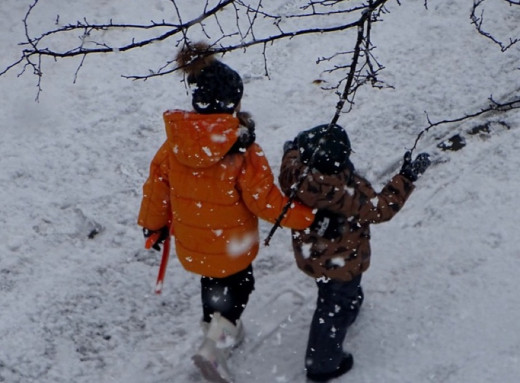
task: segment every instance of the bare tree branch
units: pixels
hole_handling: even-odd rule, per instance
[[[336,106],[335,113],[329,125],[328,130],[336,125],[346,103],[353,105],[355,93],[360,86],[364,83],[367,78],[371,78],[376,79],[376,74],[373,70],[373,66],[369,52],[371,48],[370,34],[371,30],[371,24],[373,20],[373,15],[376,10],[384,5],[386,1],[382,0],[375,1],[369,0],[367,9],[362,12],[360,19],[356,22],[357,30],[357,36],[348,73],[346,78],[344,90]],[[268,246],[272,237],[281,224],[281,222],[295,199],[301,183],[305,178],[308,173],[304,172],[296,184],[292,188],[287,202],[273,225],[264,242],[264,246]],[[363,75],[362,69],[358,69],[358,65],[361,58],[364,58],[365,62],[362,68],[366,66],[368,69],[368,75]],[[307,171],[311,168],[315,154],[313,152]],[[337,0],[331,0],[330,3],[335,3]],[[320,150],[318,146],[315,151]]]
[[[520,98],[518,98],[508,102],[498,102],[494,100],[491,95],[489,99],[489,105],[479,111],[456,118],[452,119],[446,119],[435,122],[431,121],[427,113],[426,114],[428,126],[419,133],[416,138],[413,147],[409,150],[413,153],[416,148],[418,143],[424,134],[428,132],[433,128],[443,125],[463,122],[483,115],[495,113],[501,113],[506,112],[511,110],[520,109]]]
[[[87,56],[117,54],[125,53],[173,39],[175,46],[191,44],[191,35],[201,32],[206,36],[213,53],[223,54],[239,50],[245,51],[253,46],[260,46],[264,61],[265,73],[268,77],[267,47],[281,40],[291,39],[311,35],[324,35],[356,28],[366,20],[365,11],[380,8],[389,0],[370,1],[367,5],[363,0],[302,0],[303,5],[289,7],[272,11],[263,0],[206,0],[201,5],[201,14],[188,20],[184,16],[176,0],[170,0],[172,21],[151,21],[147,23],[117,23],[110,19],[105,23],[91,23],[85,16],[76,22],[59,24],[62,20],[59,14],[54,21],[56,26],[40,34],[31,34],[31,20],[42,1],[34,0],[24,18],[25,40],[20,44],[23,48],[20,59],[0,71],[0,76],[18,67],[22,67],[21,74],[25,73],[29,67],[37,78],[38,95],[42,90],[43,66],[47,57],[55,60],[81,58],[73,78],[76,80]],[[168,75],[179,70],[174,59],[169,59],[155,70],[147,69],[144,74],[123,75],[123,77],[134,80],[145,80],[150,78]],[[366,50],[367,63],[376,62],[372,55]],[[116,41],[114,37],[115,32],[118,38],[123,37],[127,42]],[[376,72],[373,66],[369,65],[369,71]],[[346,79],[338,81],[338,88]],[[337,70],[348,68],[340,65]]]
[[[473,0],[473,4],[470,17],[472,24],[474,24],[478,32],[479,33],[492,41],[496,44],[500,46],[502,52],[504,52],[520,41],[520,37],[516,38],[510,37],[508,42],[503,42],[492,33],[485,30],[484,25],[484,15],[485,11],[481,8],[486,0]],[[516,5],[520,5],[520,0],[503,0],[511,6]]]
[[[378,88],[388,86],[378,80],[378,74],[384,67],[375,58],[371,32],[373,23],[379,21],[381,15],[387,13],[385,6],[390,0],[300,0],[299,6],[290,1],[284,7],[269,9],[274,6],[267,0],[207,0],[192,3],[194,7],[201,7],[198,16],[191,18],[185,17],[177,0],[169,0],[172,10],[168,15],[172,20],[151,21],[143,24],[116,23],[111,19],[105,23],[92,23],[84,16],[77,21],[60,25],[61,19],[58,14],[55,21],[56,26],[40,34],[31,34],[31,20],[41,0],[33,0],[23,20],[25,40],[20,44],[23,48],[20,58],[0,71],[0,76],[21,66],[20,75],[30,71],[37,77],[37,99],[42,90],[43,64],[45,58],[55,59],[80,58],[74,76],[75,82],[87,56],[124,53],[172,40],[175,47],[190,45],[192,36],[204,35],[212,53],[227,53],[259,46],[264,62],[265,75],[269,76],[267,48],[280,41],[312,35],[326,35],[348,30],[356,31],[354,43],[348,41],[340,51],[326,57],[320,57],[316,63],[328,61],[332,67],[324,72],[341,73],[337,85],[330,88],[338,93],[339,97],[329,128],[336,124],[341,114],[352,110],[357,89],[367,84]],[[440,125],[460,122],[493,112],[503,112],[520,108],[520,98],[510,102],[499,103],[490,98],[490,105],[478,112],[454,119],[435,122],[428,120],[428,126],[419,133],[413,145],[412,152],[423,135],[431,129]],[[508,42],[488,30],[484,17],[484,0],[473,0],[470,18],[479,33],[499,45],[504,52],[520,41],[520,37],[510,37]],[[125,75],[124,78],[144,80],[155,77],[168,75],[181,69],[173,58],[167,59],[155,70],[149,70],[145,75]],[[293,200],[292,196],[265,241],[266,246]],[[520,6],[520,0],[502,0],[511,7]],[[112,33],[123,35],[124,42],[116,41]],[[429,0],[424,0],[424,7],[428,10]],[[401,0],[393,0],[400,6]]]
[[[222,1],[214,7],[202,14],[198,17],[185,23],[175,24],[162,22],[160,23],[153,22],[147,25],[123,24],[115,24],[111,21],[106,24],[90,24],[87,20],[79,21],[74,25],[70,24],[44,33],[36,37],[31,37],[29,33],[29,28],[28,19],[35,6],[39,3],[39,0],[35,0],[34,4],[31,6],[24,19],[27,41],[23,44],[27,44],[32,47],[23,51],[23,57],[28,58],[35,55],[44,56],[50,56],[56,58],[61,58],[104,53],[125,52],[133,49],[140,48],[158,42],[165,40],[177,34],[184,34],[190,28],[215,15],[226,7],[234,2],[234,0],[228,0]],[[86,37],[93,31],[128,30],[134,30],[141,29],[148,30],[169,28],[166,32],[151,38],[135,41],[132,38],[132,43],[116,47],[112,47],[105,44],[96,44],[100,46],[96,48],[86,48],[81,45],[72,49],[63,51],[52,50],[48,48],[41,48],[38,46],[42,40],[52,35],[58,34],[62,35],[69,32],[79,31],[83,34],[79,37]],[[173,3],[178,11],[174,0]]]
[[[38,78],[37,88],[40,93],[43,73],[43,58],[48,57],[55,60],[80,57],[80,63],[74,76],[75,80],[87,56],[103,54],[124,53],[156,44],[173,38],[176,46],[190,44],[191,31],[201,30],[206,36],[213,52],[222,54],[239,50],[246,50],[255,46],[261,46],[266,76],[268,76],[267,47],[281,40],[310,35],[322,35],[357,28],[365,24],[367,12],[371,15],[363,41],[365,47],[356,53],[356,49],[344,51],[344,64],[334,65],[327,72],[348,71],[348,75],[339,79],[337,85],[328,89],[338,89],[343,85],[350,90],[339,95],[347,101],[361,85],[368,83],[376,87],[384,87],[377,79],[377,73],[384,68],[373,56],[369,30],[371,22],[377,20],[378,14],[384,12],[384,6],[389,0],[356,1],[338,0],[302,0],[302,5],[282,10],[269,10],[268,4],[263,1],[231,0],[205,1],[202,5],[200,15],[186,21],[176,0],[170,0],[174,21],[152,21],[144,24],[116,23],[111,19],[106,23],[90,23],[84,16],[81,20],[51,29],[38,35],[32,35],[30,31],[30,21],[41,0],[34,0],[24,18],[25,38],[21,58],[0,71],[0,76],[21,65],[23,74],[29,67]],[[483,28],[484,12],[481,7],[485,0],[473,0],[471,19],[478,32],[496,43],[505,51],[518,42],[519,38],[512,38],[507,42],[503,42]],[[139,80],[168,75],[179,69],[171,58],[154,70],[149,69],[143,74],[123,75],[127,79]],[[110,37],[113,32],[123,33],[128,43],[111,42]],[[363,61],[355,71],[350,63],[353,58]],[[72,36],[80,43],[68,47],[63,41],[70,41]],[[212,35],[207,28],[210,24],[217,28],[218,33]],[[519,0],[503,0],[512,6],[518,6]],[[258,31],[268,30],[268,25],[273,32],[261,35]],[[424,0],[424,6],[428,8],[428,1]],[[51,44],[62,49],[50,48]],[[56,26],[60,19],[59,14],[56,19]],[[229,23],[229,18],[234,19],[234,23]],[[327,61],[322,57],[318,62]],[[226,20],[220,20],[226,15]]]
[[[34,0],[23,20],[27,40],[20,45],[27,47],[23,50],[21,59],[6,68],[2,73],[9,71],[24,61],[34,67],[33,57],[51,57],[55,59],[71,58],[85,55],[119,53],[145,47],[178,36],[177,46],[180,42],[189,42],[188,32],[195,27],[205,30],[204,23],[212,20],[220,29],[220,36],[214,39],[206,32],[209,41],[213,39],[212,44],[223,37],[240,36],[240,41],[236,43],[222,43],[216,52],[225,53],[240,49],[244,49],[257,45],[262,46],[268,43],[273,43],[279,40],[293,38],[304,35],[332,33],[356,27],[357,22],[340,22],[336,25],[323,27],[317,26],[316,22],[307,24],[309,28],[298,28],[285,31],[280,28],[281,21],[294,17],[314,17],[325,16],[329,17],[336,14],[353,13],[359,13],[366,9],[367,5],[357,5],[338,10],[333,10],[329,12],[305,14],[275,15],[262,11],[262,0],[253,6],[242,0],[220,0],[217,4],[210,8],[207,0],[202,14],[188,21],[184,21],[179,8],[175,0],[171,0],[178,23],[153,21],[148,24],[135,24],[115,23],[111,20],[106,23],[91,23],[85,18],[76,22],[55,28],[36,36],[32,36],[30,32],[30,18],[41,1]],[[93,41],[89,38],[95,33],[116,31],[131,34],[144,30],[153,33],[153,37],[141,38],[132,37],[129,43],[116,45],[105,41]],[[50,48],[44,45],[49,39],[57,37],[66,37],[70,35],[79,37],[81,43],[73,47],[60,50]],[[278,28],[279,33],[261,37],[255,36],[254,27],[262,19],[268,19],[270,23]],[[225,31],[218,15],[228,9],[232,9],[235,15],[236,25],[234,31]],[[322,0],[309,3],[315,6],[331,6],[347,2]],[[242,30],[239,20],[243,17],[249,21],[244,33]],[[168,71],[154,73],[150,76],[169,74],[179,68],[174,68]],[[83,43],[87,41],[94,43],[92,47],[88,47]],[[145,76],[129,76],[129,78],[146,78],[151,75]],[[380,0],[381,4],[388,0]]]

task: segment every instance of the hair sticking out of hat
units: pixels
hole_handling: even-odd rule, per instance
[[[215,59],[214,54],[209,45],[203,42],[200,42],[192,44],[188,44],[180,50],[176,58],[177,65],[181,69],[188,75],[197,75],[204,68],[210,65]]]
[[[214,53],[208,45],[204,43],[197,43],[185,47],[179,53],[176,60],[180,68],[182,68],[187,75],[187,82],[192,90],[192,104],[195,110],[199,113],[205,114],[216,113],[224,113],[231,114],[235,112],[241,100],[243,92],[243,83],[239,74],[235,71],[225,64],[214,58]]]

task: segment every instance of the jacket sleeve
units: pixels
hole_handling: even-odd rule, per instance
[[[302,175],[307,167],[299,161],[299,155],[297,150],[290,150],[283,157],[279,180],[282,190],[287,193],[293,185],[300,184],[297,194],[297,199],[308,206],[319,209],[325,209],[335,213],[341,214],[348,218],[352,217],[360,223],[378,223],[390,220],[402,207],[414,188],[413,183],[401,175],[394,176],[379,193],[374,190],[368,181],[354,174],[351,181],[348,180],[349,175],[343,172],[333,176],[316,173],[310,173]]]
[[[143,186],[143,196],[138,217],[138,224],[141,226],[150,230],[157,230],[169,224],[170,210],[170,192],[168,174],[169,174],[168,151],[169,147],[168,142],[165,142],[156,154],[151,163],[150,168],[149,176]]]
[[[292,189],[297,187],[300,182],[300,178],[303,177],[302,173],[306,170],[306,166],[301,163],[299,159],[299,153],[297,149],[290,149],[284,152],[281,165],[279,177],[279,183],[282,190],[286,195],[291,195]],[[300,188],[298,197],[300,200],[300,195],[302,194]],[[312,204],[307,203],[308,206],[317,207]]]
[[[353,195],[346,199],[341,211],[345,212],[357,212],[355,215],[360,223],[378,223],[390,220],[393,216],[399,212],[414,189],[413,183],[403,176],[398,173],[387,183],[379,193],[376,193],[372,187],[367,181],[360,177],[356,177]]]
[[[239,187],[244,201],[249,210],[259,217],[269,222],[274,223],[281,213],[288,201],[287,197],[283,195],[274,182],[274,177],[265,155],[260,146],[256,144],[252,144],[245,154],[245,164],[239,178]],[[293,229],[302,230],[308,227],[312,224],[314,217],[312,209],[297,202],[293,202],[281,223],[282,226],[289,227]]]

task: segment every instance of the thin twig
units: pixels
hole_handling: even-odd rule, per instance
[[[344,107],[347,100],[351,106],[354,101],[348,97],[354,94],[361,83],[357,83],[359,76],[359,72],[357,68],[360,56],[363,49],[363,42],[365,42],[365,47],[370,47],[370,36],[367,35],[367,31],[371,31],[367,24],[370,24],[373,11],[384,4],[386,0],[374,1],[369,0],[369,6],[362,14],[359,20],[355,23],[357,27],[357,36],[349,71],[344,90],[337,104],[335,113],[327,128],[330,129],[335,126]],[[308,172],[312,165],[314,157],[319,148],[316,148],[311,157],[309,165],[300,177],[297,183],[291,187],[291,192],[285,205],[280,214],[277,218],[264,242],[265,246],[269,245],[271,239],[275,232],[280,226],[283,219],[290,207],[294,202],[298,191]],[[369,60],[368,53],[365,58]]]
[[[417,136],[414,142],[414,144],[410,150],[412,153],[416,148],[418,143],[425,133],[429,132],[433,128],[443,125],[448,124],[461,122],[490,113],[495,112],[506,112],[515,109],[520,109],[520,98],[508,102],[502,103],[496,102],[491,96],[489,99],[490,104],[486,107],[477,112],[465,115],[457,118],[451,119],[447,119],[435,122],[431,121],[427,113],[426,112],[426,117],[428,122],[428,126],[422,130]]]

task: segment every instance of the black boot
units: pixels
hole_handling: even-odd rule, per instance
[[[328,373],[316,373],[318,374],[307,372],[307,378],[312,381],[317,382],[326,382],[331,379],[338,377],[348,372],[353,366],[353,358],[352,354],[348,353],[344,353],[343,358],[339,365],[337,369]]]

